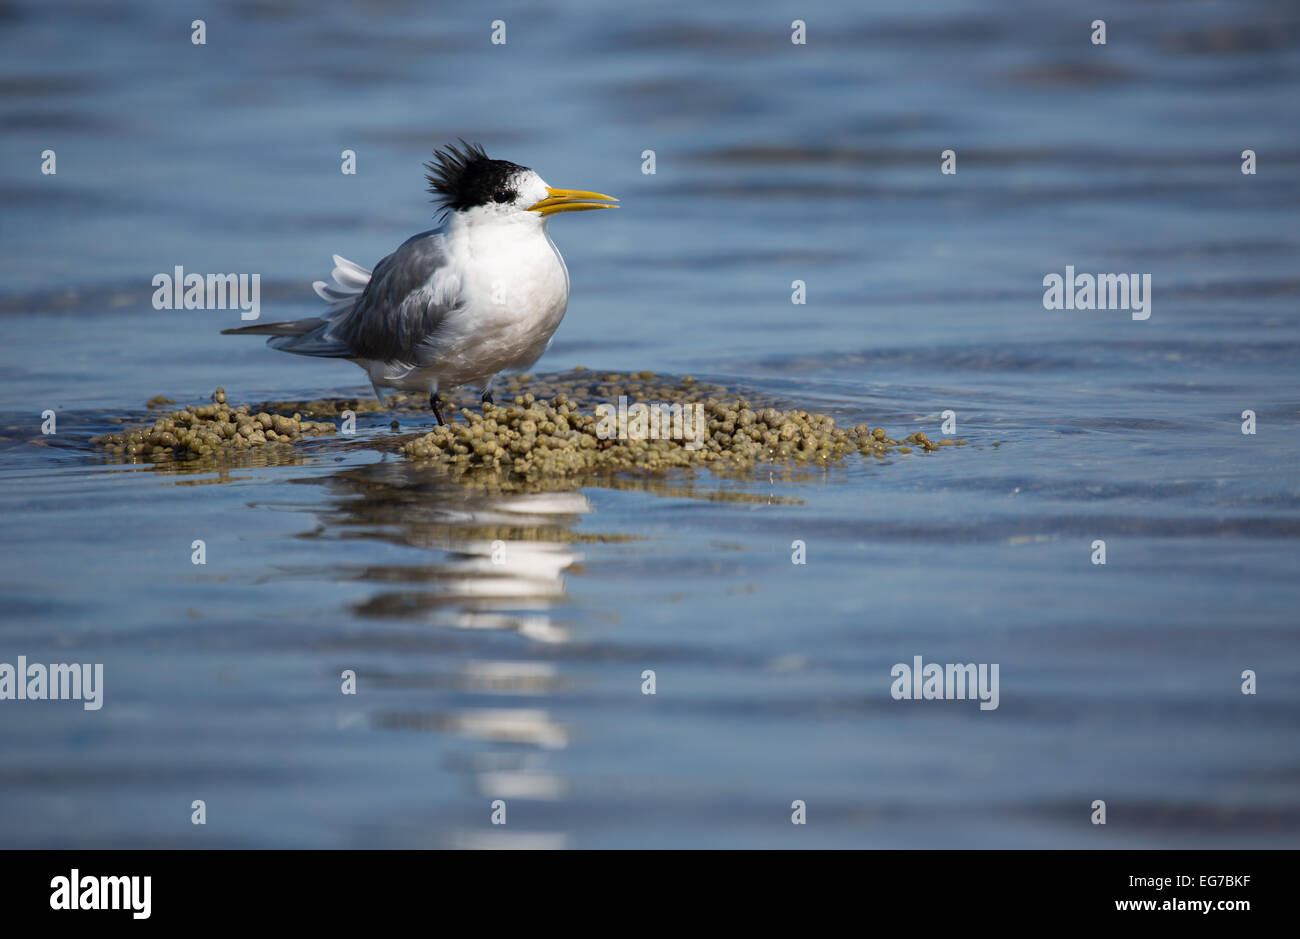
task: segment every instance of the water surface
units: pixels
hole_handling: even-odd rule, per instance
[[[0,841],[4,846],[517,847],[1295,847],[1300,821],[1297,535],[1300,531],[1297,233],[1300,11],[1274,3],[969,3],[661,5],[476,4],[360,3],[343,10],[290,0],[213,8],[205,47],[189,43],[190,13],[161,2],[0,6],[1,427],[0,661],[103,662],[106,705],[93,713],[72,702],[0,703]],[[158,393],[195,403],[222,384],[234,401],[363,394],[364,376],[346,363],[295,359],[219,333],[236,312],[152,310],[152,275],[173,269],[261,274],[263,316],[288,319],[318,310],[310,288],[336,252],[368,266],[431,221],[420,163],[459,135],[538,170],[550,184],[616,193],[625,208],[552,223],[574,283],[569,312],[541,368],[648,369],[757,390],[852,421],[938,436],[947,409],[970,446],[792,473],[770,467],[740,478],[683,474],[541,494],[487,497],[375,447],[304,446],[301,462],[192,476],[103,463],[84,444]],[[890,667],[923,660],[1000,664],[1000,706],[892,700]],[[1066,268],[1152,274],[1153,314],[1043,309],[1041,279]],[[388,417],[361,416],[362,443],[389,435]],[[789,43],[792,16],[808,22],[808,45]],[[1108,21],[1108,45],[1088,42],[1092,18]],[[490,44],[490,19],[507,20],[507,45]],[[492,800],[507,801],[508,825],[489,824]],[[44,149],[57,151],[58,175],[38,174]],[[1240,694],[1242,670],[1257,670],[1259,694]],[[358,153],[356,176],[338,172],[343,148]],[[1107,801],[1108,825],[1089,824],[1093,800]],[[959,154],[955,177],[937,171],[946,148]],[[44,409],[58,413],[58,435],[39,434]],[[190,824],[192,800],[206,800],[207,825]],[[1239,172],[1245,148],[1257,151],[1259,173]],[[795,799],[807,803],[808,825],[789,824]],[[207,565],[191,564],[193,540],[206,541]],[[1243,410],[1256,412],[1258,434],[1241,434]],[[1106,540],[1107,565],[1091,564],[1094,540]],[[807,304],[790,303],[792,281],[805,281]],[[641,694],[644,670],[656,671],[657,695]],[[360,693],[339,694],[349,668]]]

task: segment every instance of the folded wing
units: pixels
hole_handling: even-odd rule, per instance
[[[222,330],[227,334],[262,334],[270,336],[267,344],[279,350],[304,355],[361,359],[413,366],[432,345],[431,341],[448,311],[460,304],[460,280],[446,267],[443,235],[436,231],[416,235],[378,263],[373,272],[335,254],[332,283],[316,281],[313,290],[330,305],[326,316]]]

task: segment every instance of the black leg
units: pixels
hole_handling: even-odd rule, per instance
[[[493,393],[489,390],[483,393],[481,397],[481,403],[490,404],[494,404]]]
[[[443,414],[442,407],[443,400],[440,394],[435,392],[430,394],[430,405],[439,426],[446,425]]]

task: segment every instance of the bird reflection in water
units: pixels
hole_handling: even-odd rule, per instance
[[[593,508],[581,492],[491,493],[469,489],[435,472],[396,461],[350,469],[321,480],[335,498],[333,507],[321,514],[322,537],[375,539],[429,553],[433,559],[357,569],[352,578],[381,588],[353,609],[363,619],[398,619],[450,630],[513,632],[523,639],[517,661],[477,655],[480,644],[499,651],[500,642],[457,644],[409,661],[420,673],[382,676],[379,680],[386,689],[412,692],[410,699],[425,704],[432,687],[446,707],[390,707],[371,716],[378,729],[432,732],[475,741],[473,752],[454,756],[452,769],[468,774],[487,805],[493,800],[560,800],[567,792],[564,779],[547,769],[553,754],[569,745],[569,731],[543,707],[508,704],[512,697],[532,704],[567,685],[547,648],[570,641],[569,631],[552,620],[552,610],[566,600],[564,573],[581,559],[573,526]],[[564,847],[566,835],[490,825],[485,811],[483,828],[439,832],[446,845],[469,847]],[[475,706],[458,707],[467,697]],[[493,706],[476,706],[485,698]]]

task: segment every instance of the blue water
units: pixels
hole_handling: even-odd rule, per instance
[[[225,4],[200,13],[158,2],[0,6],[0,349],[0,661],[103,662],[106,704],[0,701],[0,846],[519,847],[1295,847],[1300,830],[1300,648],[1297,643],[1300,417],[1296,198],[1300,196],[1300,8],[1278,3],[951,3],[547,4]],[[304,447],[302,463],[190,477],[100,462],[85,443],[160,392],[187,404],[223,385],[235,401],[365,394],[363,374],[345,363],[292,358],[217,331],[239,323],[234,311],[154,311],[151,278],[174,269],[261,274],[263,317],[310,316],[334,252],[369,266],[432,220],[420,163],[457,136],[538,170],[550,184],[617,194],[621,211],[559,217],[550,226],[573,278],[569,313],[540,369],[649,369],[756,389],[853,421],[968,440],[969,446],[795,473],[769,467],[739,479],[683,474],[540,496],[484,497],[374,448]],[[919,655],[927,662],[1000,664],[1000,705],[892,699],[890,669]],[[1152,315],[1043,308],[1043,276],[1076,270],[1152,274]],[[361,417],[360,440],[384,439],[388,419]],[[190,44],[194,16],[207,16],[207,45]],[[1107,45],[1089,42],[1091,20],[1107,20]],[[790,44],[793,17],[807,21],[807,45]],[[939,153],[957,151],[957,175],[939,173]],[[339,173],[341,150],[357,151],[357,174]],[[508,545],[504,570],[487,560],[494,540]],[[339,694],[344,669],[357,672],[358,695]],[[39,433],[44,409],[60,416],[55,437]],[[207,565],[190,564],[192,540],[207,542]],[[44,149],[57,152],[57,175],[39,173]],[[494,799],[508,804],[507,825],[489,823]],[[807,803],[807,826],[790,824],[792,801]],[[1093,800],[1107,802],[1107,825],[1090,824]],[[190,824],[194,799],[206,801],[207,825]],[[1241,694],[1243,670],[1257,672],[1258,694]],[[807,565],[791,564],[792,541],[807,543]],[[643,670],[656,671],[657,695],[641,694]],[[489,42],[496,18],[507,21],[506,45]],[[1239,171],[1246,148],[1257,152],[1257,175]],[[806,282],[807,304],[791,304],[792,281]]]

